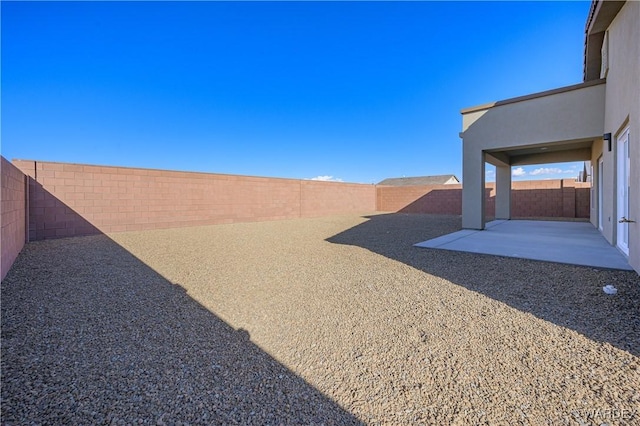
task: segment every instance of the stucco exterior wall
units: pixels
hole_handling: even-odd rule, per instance
[[[602,136],[604,111],[605,85],[597,82],[589,86],[515,102],[507,101],[503,104],[498,103],[483,110],[468,112],[463,111],[464,149],[469,150],[484,150],[523,146],[563,141],[587,140]]]
[[[564,150],[549,149],[547,152],[517,156],[518,164],[532,164],[584,160],[589,160],[591,152],[587,144],[602,136],[604,125],[604,102],[607,88],[603,79],[580,84],[463,110],[463,197],[462,202],[463,212],[462,227],[469,229],[484,229],[485,202],[482,193],[484,185],[484,162],[498,160],[506,166],[515,164],[510,158],[499,158],[508,155],[497,151],[512,151],[517,148],[551,147],[559,143],[572,147]],[[498,188],[498,204],[500,217],[510,217],[507,207],[510,203],[508,195]],[[509,174],[500,173],[504,179],[498,181],[508,188]]]
[[[26,177],[20,170],[7,161],[4,157],[0,157],[1,193],[1,249],[0,280],[4,278],[23,247],[26,239]]]
[[[631,166],[630,173],[631,190],[629,202],[630,218],[637,221],[629,225],[629,263],[640,272],[640,101],[640,2],[627,1],[609,27],[609,69],[607,77],[604,126],[604,132],[612,134],[613,144],[611,152],[604,150],[603,155],[605,172],[604,203],[604,225],[603,234],[612,244],[616,244],[616,225],[619,218],[615,199],[616,189],[616,137],[629,125],[630,135],[629,146]]]
[[[594,227],[598,228],[598,220],[599,214],[598,207],[599,191],[601,190],[598,186],[599,179],[598,162],[603,153],[603,139],[595,140],[592,146],[591,162],[592,170],[592,177],[591,175],[592,184],[590,198],[590,213],[589,215],[590,221]]]

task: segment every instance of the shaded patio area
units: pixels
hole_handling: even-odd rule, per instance
[[[485,228],[485,163],[495,165],[496,180],[495,211],[497,220],[513,218],[511,211],[511,168],[517,166],[591,160],[594,144],[601,143],[604,127],[605,80],[594,80],[579,84],[468,108],[462,109],[463,167],[463,179],[462,200],[463,208],[462,228],[480,230]]]
[[[487,224],[484,231],[466,229],[438,237],[415,245],[419,247],[486,254],[586,266],[611,269],[632,270],[627,260],[615,247],[611,246],[597,230],[588,222],[542,221],[530,220],[496,220]]]

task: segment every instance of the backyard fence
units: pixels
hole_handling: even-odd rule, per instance
[[[0,278],[2,280],[22,249],[26,241],[27,203],[26,177],[20,170],[10,163],[4,157],[0,157],[1,193],[1,247]]]
[[[289,219],[344,214],[370,213],[375,211],[392,212],[446,214],[460,215],[462,207],[461,184],[401,187],[273,178],[88,165],[22,160],[14,160],[12,164],[2,157],[2,259],[0,275],[2,279],[26,241],[125,231],[135,231],[190,226]],[[546,217],[589,218],[589,185],[565,179],[561,180],[517,182],[512,183],[512,217]],[[493,217],[495,208],[495,185],[489,182],[486,188],[486,214]]]
[[[376,211],[375,185],[370,185],[201,173],[116,167],[109,167],[15,160],[14,164],[29,177],[29,239],[34,240],[90,234],[241,222],[275,220]]]
[[[558,179],[556,180],[522,181],[512,181],[511,204],[511,218],[535,217],[582,218],[590,218],[590,183],[577,182],[572,179]],[[456,184],[444,185],[402,186],[377,186],[377,209],[381,211],[461,215],[462,209],[462,184]],[[485,194],[485,215],[491,217],[495,216],[495,183],[487,183]]]

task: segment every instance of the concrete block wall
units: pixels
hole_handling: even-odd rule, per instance
[[[591,187],[590,183],[578,183],[575,188],[575,209],[577,218],[590,218],[591,194]]]
[[[539,181],[521,181],[512,183],[512,208],[511,212],[513,217],[563,217],[564,212],[569,212],[569,209],[565,209],[563,201],[564,195],[561,180],[543,180]],[[573,215],[568,217],[574,217]]]
[[[561,180],[525,181],[512,182],[512,189],[511,214],[513,218],[540,217],[588,218],[590,202],[590,183],[580,183],[568,178]],[[450,185],[409,186],[407,187],[377,186],[377,204],[380,211],[415,213],[448,214],[460,215],[462,200],[462,185]],[[495,215],[495,183],[487,183],[485,197],[485,215],[491,217]]]
[[[1,247],[0,280],[4,278],[23,247],[26,239],[27,203],[26,177],[22,172],[3,157],[0,157],[1,193]]]
[[[114,232],[241,222],[275,220],[343,214],[356,214],[380,211],[461,215],[461,184],[400,187],[201,173],[18,160],[12,164],[2,157],[2,258],[0,274],[3,278],[27,241]],[[590,185],[567,180],[514,182],[512,189],[512,217],[589,217]],[[486,185],[485,214],[490,217],[495,213],[495,183]]]
[[[495,182],[485,183],[485,218],[491,218],[495,217],[495,206],[496,186]]]
[[[397,187],[202,173],[15,160],[14,164],[30,177],[29,240],[101,233],[251,221],[274,220],[377,211],[395,211],[415,213],[461,214],[461,184]],[[566,180],[520,181],[512,183],[512,217],[589,217],[589,184]],[[495,183],[487,183],[484,213],[491,218],[495,210]]]
[[[377,191],[378,207],[380,211],[385,211],[411,213],[422,213],[443,214],[460,215],[462,203],[461,192],[462,188],[462,184],[453,184],[449,185],[431,185],[409,186],[378,186]]]
[[[306,181],[299,181],[300,185],[300,217],[316,217],[349,212],[372,212],[376,211],[376,189],[375,185],[366,185],[336,182]]]
[[[552,217],[575,218],[589,218],[590,194],[591,183],[576,182],[572,179],[564,179],[560,180],[524,181],[512,182],[512,217]]]
[[[462,209],[462,184],[449,184],[444,185],[404,186],[378,186],[377,191],[378,207],[380,211],[387,211],[409,213],[417,213],[461,215]],[[485,215],[490,216],[495,216],[495,183],[487,183],[485,187]]]
[[[187,172],[19,160],[14,160],[14,164],[30,177],[30,239],[34,240],[114,232],[241,222],[275,220],[319,216],[331,214],[372,212],[376,210],[375,186],[368,185]]]

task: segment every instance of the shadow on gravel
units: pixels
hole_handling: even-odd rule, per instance
[[[413,244],[462,229],[460,216],[452,216],[396,213],[366,216],[366,222],[327,239],[332,243],[358,246],[410,266],[501,302],[554,324],[574,330],[595,341],[609,343],[636,356],[640,356],[640,279],[637,272],[601,270],[585,267],[503,257],[414,247]],[[603,294],[602,287],[607,284],[614,284],[618,289],[618,294],[614,297]]]
[[[199,424],[362,424],[356,418],[252,343],[248,332],[234,329],[195,301],[179,285],[171,284],[105,235],[30,243],[24,249],[1,285],[2,309],[2,424]]]

